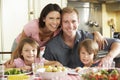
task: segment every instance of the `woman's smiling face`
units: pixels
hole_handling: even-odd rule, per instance
[[[45,26],[51,31],[53,31],[57,30],[60,25],[61,20],[61,16],[59,12],[55,11],[51,11],[45,18],[43,21],[45,22]]]

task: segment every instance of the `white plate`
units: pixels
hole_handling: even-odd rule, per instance
[[[27,74],[28,75],[34,73],[32,72],[33,71],[24,73],[22,74]]]
[[[74,69],[71,70],[70,71],[69,69],[68,74],[73,75],[78,75],[78,71],[77,73]]]
[[[66,70],[65,72],[39,72],[39,76],[43,79],[48,80],[50,80],[56,77],[65,77],[67,74]]]
[[[27,72],[27,73],[15,74],[13,75],[28,75],[32,73],[33,72]],[[10,75],[4,75],[6,77]]]

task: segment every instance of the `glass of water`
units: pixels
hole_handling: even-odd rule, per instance
[[[115,68],[115,61],[112,61],[111,64],[111,68]]]
[[[103,65],[101,66],[104,68],[115,68],[115,61],[111,60],[109,61],[104,61]]]
[[[4,65],[0,64],[0,80],[4,80]]]
[[[41,69],[41,71],[44,67],[44,63],[32,63],[32,67],[33,75],[37,76],[37,71]]]

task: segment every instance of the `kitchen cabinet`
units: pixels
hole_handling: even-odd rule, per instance
[[[102,33],[101,28],[101,23],[102,25],[101,21],[102,19],[101,20],[102,13],[101,15],[102,11],[101,13],[101,4],[95,4],[86,2],[74,1],[68,1],[68,6],[72,6],[76,8],[78,10],[79,14],[79,18],[80,22],[79,25],[79,29],[86,31],[92,32],[96,31],[100,31],[98,32]],[[98,26],[93,25],[95,24]]]
[[[22,31],[23,25],[27,23],[28,21],[28,1],[26,0],[0,0],[0,18],[1,16],[0,21],[0,31],[1,29],[0,34],[0,52],[9,52],[11,51],[11,47],[14,40],[18,34]],[[2,59],[7,60],[5,59],[9,58],[10,55],[6,55],[6,54],[4,55],[0,54],[0,59]]]
[[[0,52],[10,52],[11,50],[12,45],[14,40],[19,34],[21,31],[22,33],[23,27],[29,20],[36,18],[38,18],[42,9],[43,9],[43,7],[49,3],[55,3],[59,4],[59,5],[61,8],[66,6],[67,4],[67,0],[0,0],[0,18],[1,16],[0,21],[0,31],[1,29],[0,34]]]
[[[11,51],[11,46],[13,42],[13,41],[18,34],[19,33],[21,32],[24,24],[27,23],[28,19],[28,1],[26,0],[1,0],[1,19],[2,17],[1,22],[1,47],[0,51]]]
[[[102,4],[102,26],[103,36],[112,38],[114,36],[110,34],[112,34],[112,33],[110,25],[108,24],[108,20],[109,22],[112,18],[114,20],[113,24],[114,22],[115,32],[120,32],[120,22],[119,24],[120,18],[120,12],[119,8],[116,7],[118,6],[114,6],[111,10],[109,9],[107,8],[109,8],[106,4]],[[120,3],[116,3],[119,4],[120,6]],[[115,4],[114,2],[113,4]],[[109,4],[109,6],[110,6],[110,5]],[[114,10],[115,10],[115,11],[114,12]],[[117,11],[116,12],[116,10],[117,10]],[[106,31],[107,31],[107,32],[106,33]]]

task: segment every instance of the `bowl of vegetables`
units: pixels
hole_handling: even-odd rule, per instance
[[[19,74],[23,74],[23,72],[18,68],[9,68],[5,70],[4,75],[14,75]]]
[[[60,78],[61,77],[65,77],[67,74],[67,68],[59,66],[46,66],[48,67],[44,67],[44,72],[40,70],[42,69],[39,70],[38,68],[37,72],[41,78],[46,80],[50,80],[54,78],[59,77]]]
[[[96,71],[95,68],[90,68],[91,69],[87,71],[89,72],[84,72],[84,74],[81,74],[81,75],[83,79],[84,80],[120,80],[120,69],[118,68],[111,69],[105,68],[107,69],[103,68],[96,68]],[[91,70],[93,69],[93,71]]]
[[[31,72],[21,70],[20,68],[7,68],[9,69],[5,69],[4,75],[6,76],[11,75],[21,75],[26,74],[30,74]]]

